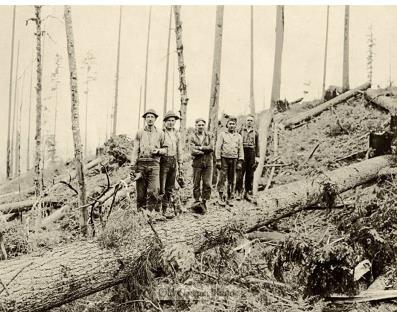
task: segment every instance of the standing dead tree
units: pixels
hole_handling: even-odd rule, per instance
[[[11,151],[11,121],[12,99],[12,87],[13,67],[14,51],[15,29],[15,23],[16,7],[14,4],[13,9],[12,27],[11,42],[11,54],[10,67],[9,90],[9,97],[8,116],[8,120],[7,141],[7,145],[6,166],[6,178],[9,179],[11,178]]]
[[[56,133],[57,119],[58,99],[58,86],[60,82],[59,79],[59,74],[61,63],[61,56],[57,53],[56,55],[55,68],[54,72],[51,74],[51,78],[53,85],[51,89],[51,90],[55,92],[54,100],[54,124],[52,137],[53,139],[53,149],[51,155],[51,159],[54,163],[56,155]]]
[[[349,26],[350,6],[348,5],[345,6],[344,28],[344,40],[343,61],[343,71],[342,88],[344,92],[350,89],[349,80]]]
[[[251,29],[250,36],[251,34],[250,43],[250,48],[251,46],[250,55],[250,100],[249,104],[250,108],[250,113],[254,115],[255,114],[255,110],[254,89],[254,26],[253,7],[251,4],[250,9],[250,23]]]
[[[174,9],[175,28],[176,38],[176,45],[178,58],[179,80],[179,89],[181,97],[180,102],[181,102],[180,109],[181,122],[180,125],[180,131],[181,139],[183,143],[183,146],[185,146],[186,129],[186,115],[188,99],[187,94],[187,89],[185,68],[184,59],[182,37],[182,23],[180,15],[181,13],[181,6],[175,4]]]
[[[326,29],[325,38],[324,57],[323,74],[322,93],[322,99],[324,100],[325,96],[325,92],[326,86],[325,88],[326,82],[326,78],[327,62],[327,58],[328,42],[328,38],[329,20],[329,5],[327,6],[326,21]]]
[[[33,79],[32,81],[33,71],[33,64],[32,62],[30,76],[29,95],[29,103],[28,122],[28,126],[27,143],[26,166],[26,171],[29,171],[30,169],[30,148],[31,122],[31,117],[32,97],[32,87]]]
[[[15,140],[16,140],[15,136],[17,117],[17,95],[19,79],[18,75],[19,73],[19,68],[20,42],[18,39],[17,57],[16,64],[15,83],[14,87],[13,108],[12,126],[11,135],[11,145],[10,172],[10,176],[13,177],[15,176],[14,164],[15,154]]]
[[[170,6],[169,22],[168,33],[167,50],[166,59],[166,63],[165,82],[164,98],[163,107],[163,116],[165,116],[167,110],[168,90],[168,85],[169,67],[170,47],[171,32],[172,16],[172,6]]]
[[[208,123],[208,130],[214,133],[217,127],[218,120],[219,104],[220,80],[221,67],[222,45],[223,26],[224,6],[222,5],[218,5],[216,9],[215,37],[213,59],[212,76],[210,96],[209,114]]]
[[[80,215],[80,225],[82,234],[86,236],[87,232],[88,210],[86,206],[86,189],[83,164],[83,158],[79,120],[79,104],[78,89],[77,76],[75,52],[73,30],[72,24],[71,7],[66,5],[64,8],[64,14],[67,44],[67,49],[69,65],[70,77],[71,99],[71,116],[74,147],[74,158],[79,186],[79,205],[81,210]]]
[[[116,67],[115,94],[114,106],[113,115],[113,123],[112,136],[116,136],[117,125],[118,103],[119,78],[120,53],[121,30],[122,14],[122,6],[120,6],[119,13],[119,19],[118,34],[117,55]],[[85,142],[85,155],[86,157],[87,143],[87,142]],[[87,83],[87,89],[88,87],[88,81]],[[88,97],[88,92],[87,94],[87,99]],[[88,77],[88,72],[87,75]]]
[[[151,6],[149,10],[148,27],[147,35],[146,54],[145,72],[144,89],[143,111],[145,112],[147,109],[147,87],[148,69],[149,49],[150,36],[151,22],[151,14],[152,8]]]
[[[274,64],[273,79],[270,108],[260,114],[259,130],[260,152],[260,157],[258,166],[254,173],[253,190],[254,194],[257,194],[259,181],[262,174],[265,161],[268,135],[273,118],[273,111],[275,104],[280,98],[281,77],[282,57],[284,33],[284,6],[278,4],[276,14],[276,34],[275,53]]]
[[[373,71],[374,54],[375,40],[373,34],[372,23],[369,28],[369,32],[367,36],[368,37],[367,41],[368,45],[367,66],[368,74],[368,80],[372,85]]]

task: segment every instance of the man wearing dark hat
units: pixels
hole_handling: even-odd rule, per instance
[[[216,154],[216,167],[220,170],[220,174],[217,186],[220,198],[219,203],[222,207],[226,204],[232,206],[231,198],[233,200],[234,190],[234,183],[236,174],[236,170],[241,170],[244,156],[243,143],[241,135],[236,132],[237,119],[230,116],[226,124],[227,131],[219,133],[216,145],[215,156]],[[225,202],[224,190],[226,179],[227,181],[227,201]]]
[[[193,166],[193,194],[195,201],[193,207],[201,207],[201,212],[205,213],[207,209],[206,203],[210,198],[211,192],[213,161],[214,141],[213,136],[205,131],[206,122],[202,117],[195,120],[195,131],[189,139],[189,142],[193,159],[192,168]]]
[[[136,180],[137,202],[137,208],[140,209],[145,208],[152,212],[157,206],[159,198],[159,191],[160,187],[159,183],[160,163],[160,157],[166,153],[166,149],[161,147],[164,140],[164,136],[163,132],[157,130],[154,124],[158,116],[155,110],[149,109],[142,116],[145,120],[145,124],[144,129],[138,131],[135,138],[131,161],[131,179]]]
[[[246,119],[246,123],[239,132],[243,138],[244,158],[243,168],[237,172],[236,192],[236,196],[237,200],[241,200],[243,193],[243,181],[245,175],[245,181],[244,185],[245,187],[244,198],[249,201],[252,201],[253,179],[255,170],[258,164],[258,159],[260,154],[259,143],[259,137],[258,132],[255,128],[254,119],[254,115],[249,115]]]
[[[172,213],[169,209],[170,200],[175,186],[175,182],[178,170],[181,170],[182,166],[182,152],[180,136],[175,129],[175,122],[180,119],[179,116],[172,111],[168,111],[163,118],[164,124],[163,135],[164,133],[164,139],[161,146],[167,150],[160,158],[160,193],[162,197],[162,212],[167,217],[173,217]]]

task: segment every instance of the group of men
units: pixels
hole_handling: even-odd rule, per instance
[[[192,158],[193,176],[193,196],[195,201],[193,207],[199,207],[202,213],[207,212],[207,202],[211,197],[214,165],[218,171],[217,188],[219,195],[219,206],[233,205],[233,199],[242,200],[240,199],[252,200],[253,181],[254,172],[258,164],[259,148],[258,133],[255,128],[254,117],[250,115],[246,120],[246,124],[237,132],[237,118],[229,116],[226,122],[226,130],[218,132],[216,136],[206,131],[206,120],[202,118],[196,119],[194,132],[189,138],[189,147]],[[131,162],[131,179],[136,182],[137,208],[160,212],[160,203],[162,214],[166,217],[172,217],[174,212],[169,209],[173,197],[176,179],[183,181],[183,157],[182,153],[183,145],[178,132],[175,128],[175,122],[181,118],[172,111],[167,112],[163,119],[164,125],[162,130],[158,130],[154,124],[158,116],[155,110],[149,109],[143,115],[145,122],[144,128],[138,131],[135,138]]]

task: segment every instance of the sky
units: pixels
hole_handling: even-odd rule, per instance
[[[88,152],[93,154],[97,145],[103,143],[110,130],[110,115],[115,96],[115,82],[119,10],[119,6],[72,6],[73,26],[77,64],[82,138],[84,138],[86,100],[88,104]],[[292,100],[302,97],[304,90],[309,91],[304,100],[310,100],[321,96],[326,18],[326,6],[301,6],[285,6],[285,29],[282,62],[281,97]],[[392,39],[397,37],[397,6],[350,6],[350,86],[354,87],[367,81],[367,39],[368,29],[371,24],[376,42],[375,48],[373,85],[387,86],[388,82],[397,80],[397,41]],[[188,98],[187,125],[191,127],[198,116],[208,118],[215,24],[216,6],[182,6],[181,17]],[[51,134],[54,128],[55,93],[51,88],[51,74],[55,69],[55,57],[57,53],[62,57],[60,71],[58,94],[58,114],[56,131],[57,153],[63,159],[71,158],[73,154],[70,107],[71,103],[65,29],[63,17],[63,6],[42,6],[43,26],[46,32],[44,43],[43,74],[44,134]],[[149,6],[122,6],[118,126],[117,133],[133,136],[138,129],[140,87],[144,88],[145,60]],[[250,6],[225,6],[220,86],[220,111],[238,115],[248,113],[250,73]],[[33,17],[33,6],[17,6],[16,13],[14,72],[15,77],[18,41],[20,45],[17,99],[18,109],[21,104],[22,172],[26,167],[26,153],[29,113],[29,103],[31,103],[31,146],[32,152],[35,124],[35,90],[33,85],[30,101],[30,81],[35,45],[35,23],[25,21]],[[269,105],[272,80],[274,55],[276,6],[254,5],[254,95],[257,112]],[[147,95],[147,107],[156,109],[162,115],[170,6],[153,6],[149,47]],[[5,176],[12,12],[12,6],[0,6],[0,16],[2,23],[0,30],[0,56],[3,63],[0,74],[0,100],[2,111],[0,122],[4,130],[0,131],[0,178]],[[341,85],[342,78],[344,6],[331,6],[330,11],[327,74],[326,85]],[[173,94],[175,110],[179,110],[178,76],[173,19],[172,23],[170,64],[167,108],[171,109]],[[89,51],[96,57],[91,69],[96,79],[89,83],[88,102],[85,93],[85,70],[83,60]],[[34,67],[31,77],[34,85],[36,79]]]

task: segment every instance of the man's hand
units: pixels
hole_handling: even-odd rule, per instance
[[[221,159],[217,159],[216,162],[216,167],[219,171],[222,167]]]
[[[156,148],[152,150],[151,153],[153,155],[159,155],[160,151],[160,150]]]
[[[255,157],[255,162],[253,166],[253,170],[257,170],[255,169],[258,167],[259,163],[259,157]]]
[[[239,159],[237,162],[236,166],[236,170],[242,170],[243,164],[243,160]]]
[[[136,166],[130,166],[130,177],[131,181],[135,181],[136,173]]]

